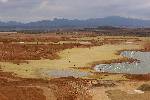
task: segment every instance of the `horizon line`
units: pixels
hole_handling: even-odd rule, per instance
[[[140,20],[146,21],[150,20],[150,19],[136,18],[132,17],[120,16],[105,16],[107,17],[102,17],[88,18],[85,19],[75,18],[70,19],[72,18],[65,18],[57,17],[50,19],[44,19],[32,21],[19,21],[11,20],[5,21],[0,19],[0,22],[8,23],[11,22],[15,22],[25,24],[34,22],[45,21],[53,21],[57,19],[59,20],[60,19],[73,20],[80,20],[84,21],[92,19],[100,19],[112,17],[117,17],[129,19]]]

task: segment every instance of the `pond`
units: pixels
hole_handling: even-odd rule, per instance
[[[63,77],[67,77],[72,76],[76,78],[83,77],[85,77],[91,74],[87,72],[84,72],[72,69],[66,69],[52,70],[43,69],[42,68],[41,73],[43,73],[44,77],[46,74],[46,76],[56,78]]]
[[[94,69],[95,71],[100,72],[118,73],[136,74],[146,74],[150,73],[150,52],[146,52],[134,51],[125,51],[121,52],[121,55],[125,57],[131,58],[139,60],[140,61],[136,61],[132,63],[126,62],[121,63],[105,64],[100,64],[95,66]]]

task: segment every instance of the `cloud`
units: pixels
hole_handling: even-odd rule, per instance
[[[150,6],[150,1],[148,0],[111,0],[107,1],[105,0],[8,0],[0,0],[1,1],[0,6],[0,20],[9,20],[28,21],[33,21],[45,19],[52,19],[56,17],[67,18],[72,19],[76,18],[80,19],[95,18],[110,16],[117,16],[132,17],[136,18],[149,19],[150,17],[150,12],[149,14]]]
[[[0,0],[0,2],[4,3],[8,2],[8,0]]]

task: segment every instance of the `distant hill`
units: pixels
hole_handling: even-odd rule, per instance
[[[82,28],[88,27],[92,27],[105,26],[109,26],[126,27],[150,27],[150,20],[143,20],[139,19],[127,18],[116,16],[110,16],[110,17],[90,19],[84,20],[80,20],[76,19],[72,20],[66,19],[59,19],[55,18],[54,20],[45,20],[33,22],[26,23],[22,23],[13,21],[5,22],[0,21],[0,30],[5,28],[6,29],[8,28],[16,30],[27,29],[43,29],[60,28],[75,28],[84,27]]]
[[[18,22],[14,21],[4,22],[0,21],[0,26],[12,26],[23,25],[23,23]]]

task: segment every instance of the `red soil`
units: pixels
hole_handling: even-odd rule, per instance
[[[132,74],[134,75],[125,75],[126,78],[131,80],[144,81],[149,81],[150,79],[150,74],[138,74],[140,75],[136,74]]]
[[[40,60],[41,58],[45,59],[49,59],[54,60],[52,59],[57,59],[60,57],[56,54],[60,51],[66,49],[77,47],[88,47],[86,44],[86,46],[79,44],[56,44],[42,45],[26,44],[0,44],[0,61],[10,61],[16,63],[24,62],[26,60]]]
[[[68,78],[59,78],[50,80],[38,79],[29,79],[17,77],[15,77],[11,74],[13,73],[0,72],[0,100],[46,100],[47,95],[44,95],[43,89],[38,87],[44,87],[51,90],[56,98],[58,99],[56,100],[91,100],[91,97],[89,93],[88,92],[89,84],[88,86],[89,82],[88,80],[81,79],[77,79],[72,77]]]

